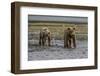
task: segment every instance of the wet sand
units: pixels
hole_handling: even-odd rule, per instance
[[[33,44],[29,45],[28,52],[28,61],[37,60],[52,60],[67,59],[77,59],[88,58],[88,50],[87,41],[85,40],[80,40],[82,41],[77,40],[77,44],[76,42],[77,46],[76,48],[69,48],[71,49],[65,48],[63,46],[63,41],[60,40],[56,41],[57,42],[53,45],[52,43],[52,46],[49,47],[47,46],[42,47],[44,46],[34,45]]]

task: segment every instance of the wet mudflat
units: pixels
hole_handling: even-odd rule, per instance
[[[69,48],[71,49],[65,48],[63,46],[63,41],[58,40],[58,41],[55,42],[57,43],[49,47],[47,46],[42,47],[44,46],[34,45],[29,45],[28,50],[28,59],[29,61],[36,60],[53,60],[68,59],[78,59],[87,58],[88,56],[88,51],[87,40],[80,40],[82,41],[77,40],[77,44],[76,42],[77,46],[76,48]]]

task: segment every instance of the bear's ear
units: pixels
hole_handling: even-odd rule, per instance
[[[76,30],[76,28],[73,29]]]

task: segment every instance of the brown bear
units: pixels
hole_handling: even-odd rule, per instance
[[[39,40],[39,45],[44,45],[42,46],[46,45],[46,41],[48,44],[48,46],[50,46],[51,40],[51,34],[49,30],[47,29],[49,28],[44,27],[46,28],[43,28],[40,32],[39,37],[40,35]]]
[[[75,49],[76,47],[76,41],[75,32],[75,28],[72,29],[68,27],[64,32],[64,47],[67,48],[65,47],[70,48],[72,48],[72,44]]]

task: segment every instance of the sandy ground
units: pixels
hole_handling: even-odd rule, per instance
[[[57,42],[56,40],[56,44],[51,46],[52,47],[46,47],[48,46],[43,47],[42,45],[42,47],[37,45],[38,46],[34,45],[36,46],[32,45],[29,45],[28,52],[28,59],[29,61],[36,60],[51,60],[66,59],[76,59],[87,58],[88,56],[88,51],[87,47],[88,49],[87,42],[86,40],[80,41],[77,40],[77,48],[73,49],[75,48],[67,49],[69,48],[63,48],[63,41],[58,40]]]

